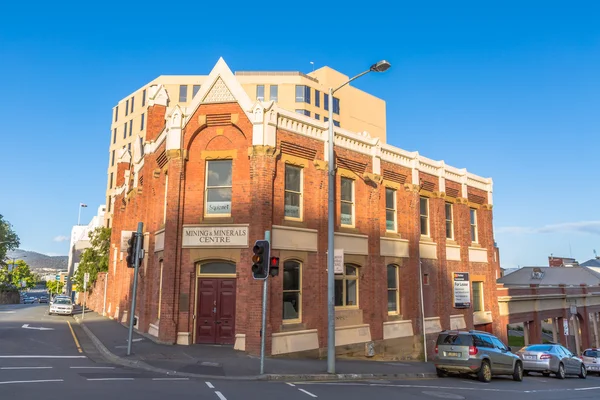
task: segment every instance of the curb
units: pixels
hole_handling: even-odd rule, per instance
[[[91,331],[81,320],[79,316],[74,315],[73,317],[78,324],[84,331],[104,358],[112,363],[123,366],[171,376],[184,377],[203,379],[210,379],[240,381],[279,381],[283,382],[304,381],[329,381],[381,379],[428,379],[437,377],[436,373],[405,373],[389,374],[385,373],[357,374],[329,374],[325,373],[313,374],[269,374],[246,376],[231,376],[209,375],[186,373],[154,367],[140,360],[130,360],[116,355],[109,350]]]

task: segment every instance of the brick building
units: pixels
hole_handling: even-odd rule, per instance
[[[269,279],[267,328],[267,355],[324,351],[327,340],[327,124],[280,107],[272,102],[252,101],[221,58],[188,107],[169,106],[169,93],[160,85],[150,87],[146,139],[135,142],[132,150],[123,149],[118,158],[116,189],[112,199],[114,213],[110,267],[107,277],[106,313],[126,323],[134,271],[126,267],[122,239],[143,220],[146,255],[138,275],[137,328],[164,342],[181,344],[210,343],[232,344],[237,349],[257,354],[260,347],[262,282],[251,279],[251,245],[271,230],[272,255],[281,257],[280,275]],[[345,269],[336,274],[336,342],[339,352],[364,352],[364,343],[374,341],[377,351],[412,359],[421,355],[423,328],[433,340],[437,331],[449,328],[500,330],[495,289],[499,271],[492,227],[492,181],[384,143],[366,134],[335,128],[337,182],[335,249],[343,249]],[[469,272],[470,291],[460,307],[454,302],[455,272]],[[420,318],[419,267],[422,275],[425,318]]]

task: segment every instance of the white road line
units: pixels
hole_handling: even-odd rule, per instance
[[[5,384],[10,384],[29,383],[38,383],[57,382],[62,382],[65,380],[61,379],[54,379],[52,380],[39,380],[19,381],[0,381],[0,385]]]
[[[286,384],[292,387],[295,387],[295,385],[291,383],[287,382],[286,383]]]
[[[207,382],[209,381],[205,382],[208,387],[212,389],[214,389],[214,386],[210,383],[212,382]]]
[[[594,390],[599,390],[600,388],[600,387],[588,387],[584,388],[579,388],[573,389],[576,391]]]
[[[71,366],[70,369],[113,369],[116,367],[106,367],[88,366]]]
[[[298,390],[303,392],[308,395],[315,398],[318,396],[316,395],[314,395],[314,394],[303,389],[299,388]]]
[[[190,379],[188,378],[152,378],[152,380],[157,381],[186,381]]]
[[[43,366],[39,367],[1,367],[0,370],[20,370],[39,369],[51,369],[54,367],[48,366]]]
[[[225,396],[219,391],[215,391],[215,395],[216,393],[217,395],[218,396],[220,400],[227,400]]]
[[[64,356],[38,355],[0,355],[0,358],[34,358],[55,359],[75,359],[88,358],[85,356]]]
[[[136,378],[88,378],[87,381],[131,381],[135,379]]]

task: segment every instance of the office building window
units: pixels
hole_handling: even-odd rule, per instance
[[[473,311],[476,312],[484,311],[483,285],[483,282],[472,282],[473,290],[472,289],[473,297]]]
[[[114,128],[113,131],[113,144],[115,144],[116,143],[117,129],[118,128]]]
[[[179,102],[186,102],[187,100],[187,96],[188,86],[186,85],[180,85],[179,90]]]
[[[315,105],[316,107],[320,107],[320,91],[315,89]]]
[[[144,125],[145,115],[143,112],[141,115],[140,131],[144,129]]]
[[[388,188],[385,189],[386,196],[385,201],[386,199],[386,230],[389,231],[396,232],[397,228],[396,227],[397,214],[396,209],[396,190]]]
[[[133,120],[131,120],[129,124],[129,136],[132,136],[132,130],[133,124]]]
[[[118,119],[118,113],[119,107],[117,106],[115,107],[114,116],[114,121],[116,122]]]
[[[453,215],[453,207],[451,203],[445,203],[445,209],[446,231],[446,238],[451,240],[454,239]]]
[[[341,177],[341,226],[354,226],[354,180],[347,178]]]
[[[131,150],[131,142],[127,144],[128,151],[130,152]]]
[[[111,212],[112,203],[111,198],[111,196],[108,196],[107,199],[107,211],[110,212]]]
[[[310,111],[308,110],[300,109],[296,109],[295,112],[303,115],[310,116]]]
[[[111,172],[110,177],[109,188],[112,189],[113,187],[113,180],[114,174],[115,173]]]
[[[477,221],[477,210],[471,208],[470,211],[470,223],[471,237],[471,241],[474,243],[478,243]]]
[[[127,116],[129,112],[129,100],[126,100],[125,112],[125,116]]]
[[[134,97],[132,97],[131,100],[131,108],[130,112],[133,113],[134,111]]]
[[[340,307],[358,307],[358,268],[354,266],[346,264],[345,269],[343,274],[336,274],[335,279],[334,295],[335,301],[335,306]]]
[[[425,197],[420,197],[420,223],[421,235],[425,236],[429,236],[429,199]]]
[[[334,97],[333,98],[333,113],[339,115],[340,111],[340,102],[338,98]]]
[[[278,100],[278,85],[270,85],[270,100],[273,101],[277,102]]]
[[[340,122],[335,120],[333,120],[333,125],[337,127],[340,127]]]
[[[201,87],[201,85],[193,85],[193,89],[192,98],[194,98],[200,89]]]
[[[296,322],[301,320],[301,264],[296,261],[285,261],[283,271],[283,322]]]
[[[285,219],[289,219],[302,220],[302,168],[287,164],[285,165],[284,212]]]
[[[315,112],[315,119],[320,120],[320,114],[316,114]]]
[[[127,123],[126,121],[124,125],[123,138],[126,139],[127,135]]]
[[[262,101],[264,101],[264,96],[265,86],[263,85],[257,85],[256,90],[256,99]]]
[[[308,86],[302,85],[296,85],[296,102],[304,102],[310,104],[310,89],[312,89]]]
[[[111,166],[114,166],[115,160],[115,150],[112,150],[111,161],[112,159],[111,164]]]
[[[207,161],[206,176],[205,214],[210,216],[231,215],[232,183],[232,160],[216,160],[212,161]]]
[[[144,89],[142,93],[142,107],[144,107],[146,102],[146,89]]]
[[[398,314],[400,309],[399,304],[399,300],[398,275],[398,266],[391,264],[387,266],[387,288],[388,314]]]
[[[329,95],[324,93],[324,109],[327,111],[329,111]]]

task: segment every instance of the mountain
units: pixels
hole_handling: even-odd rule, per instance
[[[21,259],[29,265],[32,271],[45,269],[66,270],[68,262],[68,256],[50,256],[36,252],[19,249],[7,253],[7,257],[17,259]]]

